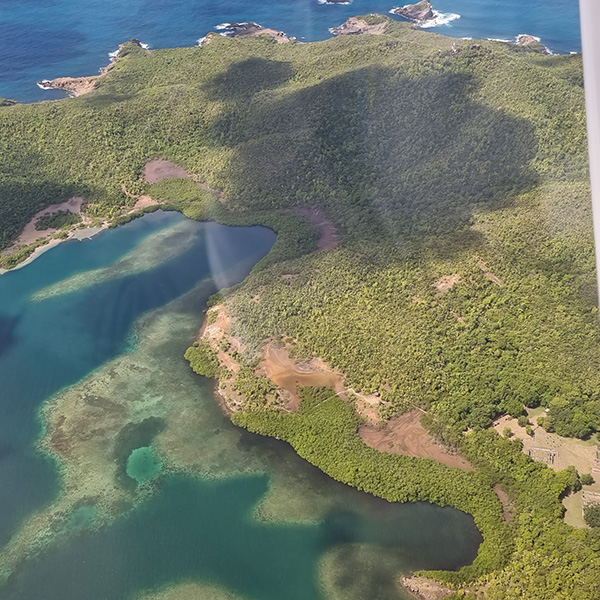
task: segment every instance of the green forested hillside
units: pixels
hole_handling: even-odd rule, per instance
[[[476,512],[488,544],[500,534],[507,539],[500,552],[480,557],[477,568],[462,573],[470,581],[477,576],[490,599],[590,599],[600,597],[600,539],[594,531],[576,531],[562,523],[560,496],[571,488],[567,477],[532,463],[515,444],[485,429],[499,413],[521,414],[524,405],[549,407],[545,426],[563,435],[587,437],[600,427],[600,379],[597,356],[600,345],[586,161],[585,122],[580,56],[544,56],[502,43],[459,41],[460,52],[451,52],[451,40],[389,20],[385,35],[345,36],[317,43],[277,44],[267,39],[214,37],[206,47],[146,51],[133,46],[88,96],[32,105],[10,105],[0,108],[0,247],[7,246],[35,211],[70,195],[85,195],[90,215],[115,216],[127,201],[120,184],[132,193],[149,192],[192,217],[269,224],[281,233],[274,251],[244,283],[223,297],[250,354],[270,336],[291,336],[298,356],[317,355],[345,374],[347,384],[357,390],[381,392],[384,418],[416,405],[428,410],[430,428],[450,445],[460,446],[478,468],[472,491],[487,489],[472,506],[451,486],[470,477],[416,459],[406,462],[408,488],[389,494],[384,484],[348,477],[343,464],[335,473],[321,443],[311,460],[333,476],[385,496],[445,502]],[[173,160],[225,195],[226,207],[189,182],[164,182],[150,189],[142,175],[145,162],[157,157]],[[287,208],[318,205],[336,226],[340,240],[336,250],[309,255],[316,232]],[[301,436],[307,416],[291,426],[279,415],[249,414],[236,417],[245,427],[287,439],[306,457],[306,445]],[[488,492],[494,482],[502,482],[516,502],[516,518],[510,526],[498,525],[498,504]],[[342,407],[318,424],[325,431],[332,422],[333,439],[346,433]],[[420,469],[428,475],[422,487],[414,483]]]

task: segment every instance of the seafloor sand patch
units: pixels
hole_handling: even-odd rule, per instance
[[[136,597],[136,600],[243,600],[243,597],[217,585],[199,582],[181,582],[150,592],[146,592]]]
[[[307,219],[310,223],[318,228],[321,233],[316,252],[331,250],[337,246],[339,239],[335,226],[323,213],[319,207],[299,207],[294,210]]]
[[[473,470],[472,466],[464,458],[457,454],[451,454],[429,434],[420,421],[421,411],[415,409],[390,420],[381,428],[375,425],[362,425],[359,429],[359,434],[362,440],[369,446],[383,452],[433,459],[448,466],[465,470]]]
[[[325,553],[319,564],[319,582],[323,592],[323,597],[329,600],[363,600],[378,597],[383,588],[383,597],[388,598],[396,597],[400,600],[405,596],[400,594],[400,587],[397,582],[397,578],[392,575],[395,570],[399,571],[398,559],[381,548],[367,544],[355,544],[343,544],[332,549]],[[378,596],[373,595],[374,588],[379,591]]]
[[[252,436],[232,426],[224,427],[223,415],[213,408],[214,398],[211,386],[192,372],[182,355],[198,329],[202,305],[215,290],[213,282],[207,281],[161,309],[147,313],[136,324],[137,348],[109,362],[77,384],[61,392],[44,406],[41,414],[45,433],[39,446],[58,460],[61,492],[54,502],[28,518],[0,553],[0,583],[9,576],[21,562],[62,542],[82,530],[99,528],[125,513],[155,491],[154,483],[165,473],[182,473],[205,478],[229,478],[251,473],[271,473],[270,493],[256,506],[255,518],[275,522],[317,522],[339,503],[339,495],[323,493],[324,487],[339,485],[331,480],[319,478],[318,486],[311,479],[314,472],[281,465],[281,456],[258,451],[246,441]],[[155,478],[138,484],[127,474],[127,463],[136,448],[153,447],[162,464]],[[226,274],[231,282],[242,277],[236,270]]]

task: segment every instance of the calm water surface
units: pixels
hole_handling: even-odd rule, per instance
[[[50,539],[38,558],[23,562],[0,593],[3,600],[133,599],[139,592],[187,580],[213,583],[251,600],[323,599],[323,582],[347,599],[365,597],[365,590],[375,598],[401,598],[393,580],[399,571],[420,568],[455,568],[473,559],[481,539],[470,517],[457,511],[424,504],[393,505],[334,482],[296,456],[287,445],[238,430],[219,412],[209,382],[192,374],[181,355],[197,332],[205,299],[213,290],[240,281],[271,247],[275,234],[262,227],[241,228],[189,221],[179,214],[158,212],[84,242],[68,242],[53,249],[28,266],[0,277],[0,444],[0,538],[5,545],[35,511],[61,497],[55,466],[34,451],[42,431],[37,412],[43,401],[74,383],[102,378],[120,356],[136,358],[148,337],[160,340],[147,355],[158,380],[176,371],[176,384],[162,402],[192,401],[203,422],[182,444],[197,452],[204,476],[162,475],[157,479],[155,493],[130,513],[94,531],[76,531],[61,540]],[[69,292],[40,299],[35,294],[62,280]],[[131,378],[118,384],[123,395],[137,383]],[[168,259],[158,263],[150,261],[157,246]],[[173,257],[167,252],[169,243],[178,249]],[[67,285],[78,274],[76,289]]]

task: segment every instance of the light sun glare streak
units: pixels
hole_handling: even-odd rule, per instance
[[[600,299],[600,37],[597,32],[600,25],[600,0],[580,0],[580,12],[586,107],[589,160],[592,200],[596,263],[599,297]]]

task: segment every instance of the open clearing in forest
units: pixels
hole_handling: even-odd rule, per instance
[[[63,202],[51,205],[36,213],[25,226],[22,232],[10,248],[5,251],[8,255],[15,247],[26,246],[57,232],[59,230],[50,228],[43,230],[39,230],[35,228],[36,222],[42,217],[63,211],[68,211],[74,214],[80,215],[82,205],[84,201],[84,197],[73,197]]]
[[[271,381],[288,392],[292,398],[288,408],[297,411],[300,400],[297,390],[299,386],[331,387],[339,394],[344,392],[343,379],[341,375],[328,370],[323,370],[320,362],[313,361],[302,363],[295,363],[289,356],[286,348],[278,348],[269,343],[265,350],[265,355],[260,367]]]
[[[317,207],[299,207],[294,210],[307,219],[310,223],[318,228],[320,232],[320,238],[315,252],[331,250],[337,246],[339,238],[335,226],[330,220],[326,218],[321,209]]]
[[[459,455],[450,453],[430,435],[420,422],[420,418],[423,413],[417,409],[391,419],[383,428],[376,425],[362,425],[359,429],[359,434],[362,440],[369,446],[383,452],[432,459],[451,467],[467,470],[474,470],[470,463]]]
[[[151,184],[157,183],[168,178],[186,178],[190,177],[186,170],[179,166],[169,161],[162,159],[155,159],[146,163],[144,171],[144,176],[147,182]]]
[[[580,474],[591,473],[595,481],[591,486],[584,486],[584,491],[588,491],[600,493],[600,462],[596,458],[597,445],[594,439],[584,441],[579,439],[562,437],[554,433],[549,433],[536,424],[537,417],[545,414],[542,409],[533,410],[529,409],[528,414],[533,432],[532,436],[528,435],[524,427],[519,426],[516,419],[508,415],[498,418],[493,425],[497,432],[502,435],[506,427],[510,428],[514,437],[522,441],[524,453],[531,455],[533,459],[543,462],[556,471],[565,469],[570,466],[575,467]],[[565,521],[569,524],[576,527],[585,527],[582,514],[581,492],[566,497],[562,502],[566,508]]]

